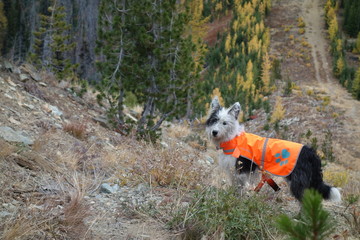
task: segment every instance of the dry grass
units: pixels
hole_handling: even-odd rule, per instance
[[[199,151],[193,149],[186,144],[179,144],[179,142],[168,142],[169,147],[166,148],[145,142],[140,142],[128,139],[123,144],[118,146],[118,162],[126,163],[126,167],[131,183],[136,184],[140,182],[146,182],[156,186],[177,186],[193,188],[197,186],[207,175],[207,171],[204,167],[203,163],[199,162],[200,156]],[[124,171],[124,168],[118,168],[118,171]],[[125,181],[126,176],[123,175],[122,181]]]
[[[85,201],[84,197],[89,189],[88,183],[88,179],[85,178],[74,172],[72,178],[72,185],[73,185],[72,189],[65,194],[67,200],[64,206],[63,211],[63,215],[61,220],[61,224],[64,228],[68,236],[74,239],[79,238],[84,240],[90,228],[85,225],[84,221],[86,217],[90,216],[90,212],[88,206]]]
[[[63,126],[63,130],[68,133],[81,140],[85,138],[86,132],[87,127],[86,124],[82,123],[65,123]]]
[[[324,179],[325,181],[330,183],[332,185],[338,187],[343,187],[348,183],[349,179],[349,174],[347,171],[343,170],[342,171],[336,170],[327,170],[323,172]]]
[[[184,124],[180,124],[178,125],[173,125],[166,130],[167,133],[169,137],[174,138],[180,139],[187,136],[191,133],[190,127]]]
[[[15,151],[15,147],[9,144],[5,141],[0,138],[0,158],[4,158],[8,156]]]

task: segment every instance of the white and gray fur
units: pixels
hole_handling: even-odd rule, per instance
[[[322,194],[323,198],[336,202],[341,202],[341,195],[338,189],[330,186],[324,183],[322,177],[321,161],[314,150],[308,146],[304,146],[301,151],[296,165],[292,173],[288,176],[286,178],[289,182],[291,192],[297,199],[301,201],[304,190],[308,188],[313,188]],[[241,110],[241,105],[237,102],[228,108],[221,107],[217,96],[211,101],[210,112],[206,124],[206,131],[209,138],[210,138],[217,148],[219,148],[221,143],[232,139],[243,132],[244,132],[244,126],[239,124],[238,117]],[[222,153],[219,160],[220,167],[224,169],[235,169],[238,175],[244,175],[238,178],[243,182],[245,178],[247,178],[248,174],[254,172],[257,167],[255,163],[243,157],[235,158],[230,155],[226,155]]]

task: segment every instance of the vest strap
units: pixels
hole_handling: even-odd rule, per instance
[[[265,183],[265,182],[269,184],[273,189],[275,191],[279,191],[280,189],[280,188],[273,179],[269,177],[266,173],[263,172],[261,178],[261,179],[258,185],[257,186],[254,190],[255,192],[259,192],[262,187]]]

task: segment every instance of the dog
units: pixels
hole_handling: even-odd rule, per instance
[[[324,183],[322,175],[321,161],[313,148],[296,143],[277,139],[263,138],[256,135],[246,133],[243,125],[239,124],[238,117],[241,110],[241,105],[237,102],[227,109],[221,106],[217,97],[214,97],[211,102],[209,115],[206,124],[206,132],[208,136],[218,149],[222,149],[219,162],[221,167],[227,169],[234,169],[238,176],[246,176],[260,168],[263,171],[280,176],[284,177],[288,180],[290,187],[290,191],[297,200],[301,201],[305,189],[311,188],[316,190],[321,194],[324,199],[336,202],[341,202],[341,195],[339,190]]]

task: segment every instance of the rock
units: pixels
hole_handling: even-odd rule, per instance
[[[11,71],[13,67],[13,66],[9,61],[5,60],[4,61],[3,63],[5,68],[6,69]]]
[[[58,107],[50,105],[48,106],[51,111],[51,113],[55,116],[60,117],[64,114],[63,113],[62,111],[58,109]]]
[[[21,72],[19,68],[13,65],[13,64],[6,60],[5,59],[3,63],[4,63],[5,70],[6,69],[16,74],[21,74]]]
[[[6,211],[1,211],[0,214],[0,219],[4,218],[8,216],[11,216],[12,214]]]
[[[100,193],[103,193],[110,194],[114,193],[119,190],[119,186],[120,185],[116,184],[113,186],[109,186],[111,185],[107,183],[103,183],[102,185],[101,183],[100,189]]]
[[[215,162],[213,158],[209,156],[206,156],[205,158],[206,162],[210,164],[214,164],[214,162]]]
[[[15,99],[13,97],[6,93],[5,92],[4,96],[10,99]]]
[[[0,129],[0,137],[9,142],[14,142],[23,143],[27,145],[32,145],[34,142],[30,137],[26,136],[26,134],[24,132],[20,131],[16,131],[9,127],[5,126],[1,126]]]
[[[10,122],[16,125],[20,125],[21,123],[20,122],[16,120],[11,116],[10,118],[9,116],[9,120],[8,118],[9,122]]]
[[[94,119],[92,120],[100,124],[102,127],[107,128],[108,128],[108,125],[107,118],[103,116],[98,116],[100,117],[95,117],[91,118]]]
[[[25,74],[20,74],[19,76],[21,81],[23,82],[29,80],[29,75]]]
[[[21,105],[31,110],[33,110],[35,108],[34,105],[25,103],[24,103]]]
[[[40,81],[41,79],[40,75],[39,75],[34,67],[28,64],[25,64],[21,66],[21,70],[24,72],[28,73],[31,77],[32,79],[36,81]]]
[[[280,125],[283,126],[288,126],[294,123],[296,123],[300,121],[300,118],[298,117],[293,117],[295,118],[284,119],[280,121]]]
[[[9,76],[6,80],[6,81],[10,86],[15,87],[17,86],[11,79]]]
[[[161,146],[165,148],[169,148],[169,146],[166,142],[162,141],[161,143],[160,141]]]

